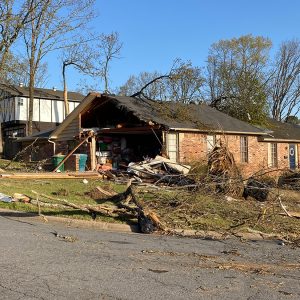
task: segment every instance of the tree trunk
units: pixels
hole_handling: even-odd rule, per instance
[[[33,113],[34,97],[35,77],[35,70],[36,72],[35,63],[35,59],[36,49],[35,45],[36,39],[35,32],[32,28],[31,33],[31,41],[30,54],[30,58],[29,62],[30,66],[29,91],[29,99],[28,114],[27,131],[27,135],[32,135],[33,121]],[[34,19],[30,22],[32,23],[32,27],[34,27]],[[34,11],[32,15],[33,17],[34,15]]]
[[[34,61],[33,57],[31,57],[30,62],[30,70],[29,89],[29,101],[28,116],[27,131],[27,135],[32,135],[33,123],[33,113],[34,95],[35,76],[34,65],[33,67]]]
[[[63,66],[62,75],[63,75],[63,79],[64,93],[63,92],[64,99],[65,113],[65,117],[70,113],[69,106],[68,97],[68,93],[66,79],[66,75],[65,73],[66,69],[66,65],[64,62]]]
[[[109,93],[108,90],[108,59],[106,59],[104,70],[104,80],[105,82],[104,93]]]

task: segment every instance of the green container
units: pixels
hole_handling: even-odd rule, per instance
[[[99,144],[100,148],[100,151],[107,151],[108,147],[109,146],[105,143],[101,143]]]
[[[79,161],[79,170],[80,172],[84,172],[85,170],[87,159],[88,155],[86,154],[80,154]]]
[[[55,168],[59,165],[59,163],[66,157],[63,155],[57,155],[52,157],[52,162]],[[58,170],[62,172],[63,170],[64,172],[64,164],[62,164],[59,168]]]

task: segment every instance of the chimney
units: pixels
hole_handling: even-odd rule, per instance
[[[53,86],[52,90],[53,88],[53,91],[56,91],[57,90],[55,86]]]

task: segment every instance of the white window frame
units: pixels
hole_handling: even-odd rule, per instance
[[[240,139],[240,155],[241,163],[249,163],[249,155],[248,136],[241,136]]]
[[[206,138],[207,153],[209,154],[212,151],[216,144],[216,136],[214,135],[207,135]]]
[[[268,143],[268,166],[274,168],[278,167],[278,144],[276,143]]]
[[[24,99],[22,98],[18,98],[17,101],[17,105],[20,106],[24,106]]]
[[[170,132],[166,134],[166,138],[167,152],[169,159],[175,162],[179,161],[178,160],[178,148],[179,140],[178,133],[172,132]]]

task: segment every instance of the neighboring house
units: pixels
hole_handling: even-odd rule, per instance
[[[0,84],[0,120],[1,130],[0,149],[3,145],[3,152],[6,157],[12,157],[17,150],[11,142],[11,137],[26,137],[29,106],[29,88],[21,85],[19,86],[14,85]],[[63,96],[63,92],[55,89],[49,89],[35,88],[33,108],[33,133],[35,133],[53,128],[59,124],[64,120],[65,112]],[[73,111],[84,97],[81,93],[69,92],[68,94],[70,111]]]
[[[268,135],[259,137],[259,142],[264,143],[267,148],[268,156],[268,165],[270,168],[274,168],[285,169],[283,168],[295,169],[299,168],[300,144],[300,126],[294,124],[288,123],[284,123],[277,121],[273,119],[268,119],[268,123],[267,126],[269,131],[270,131]]]

